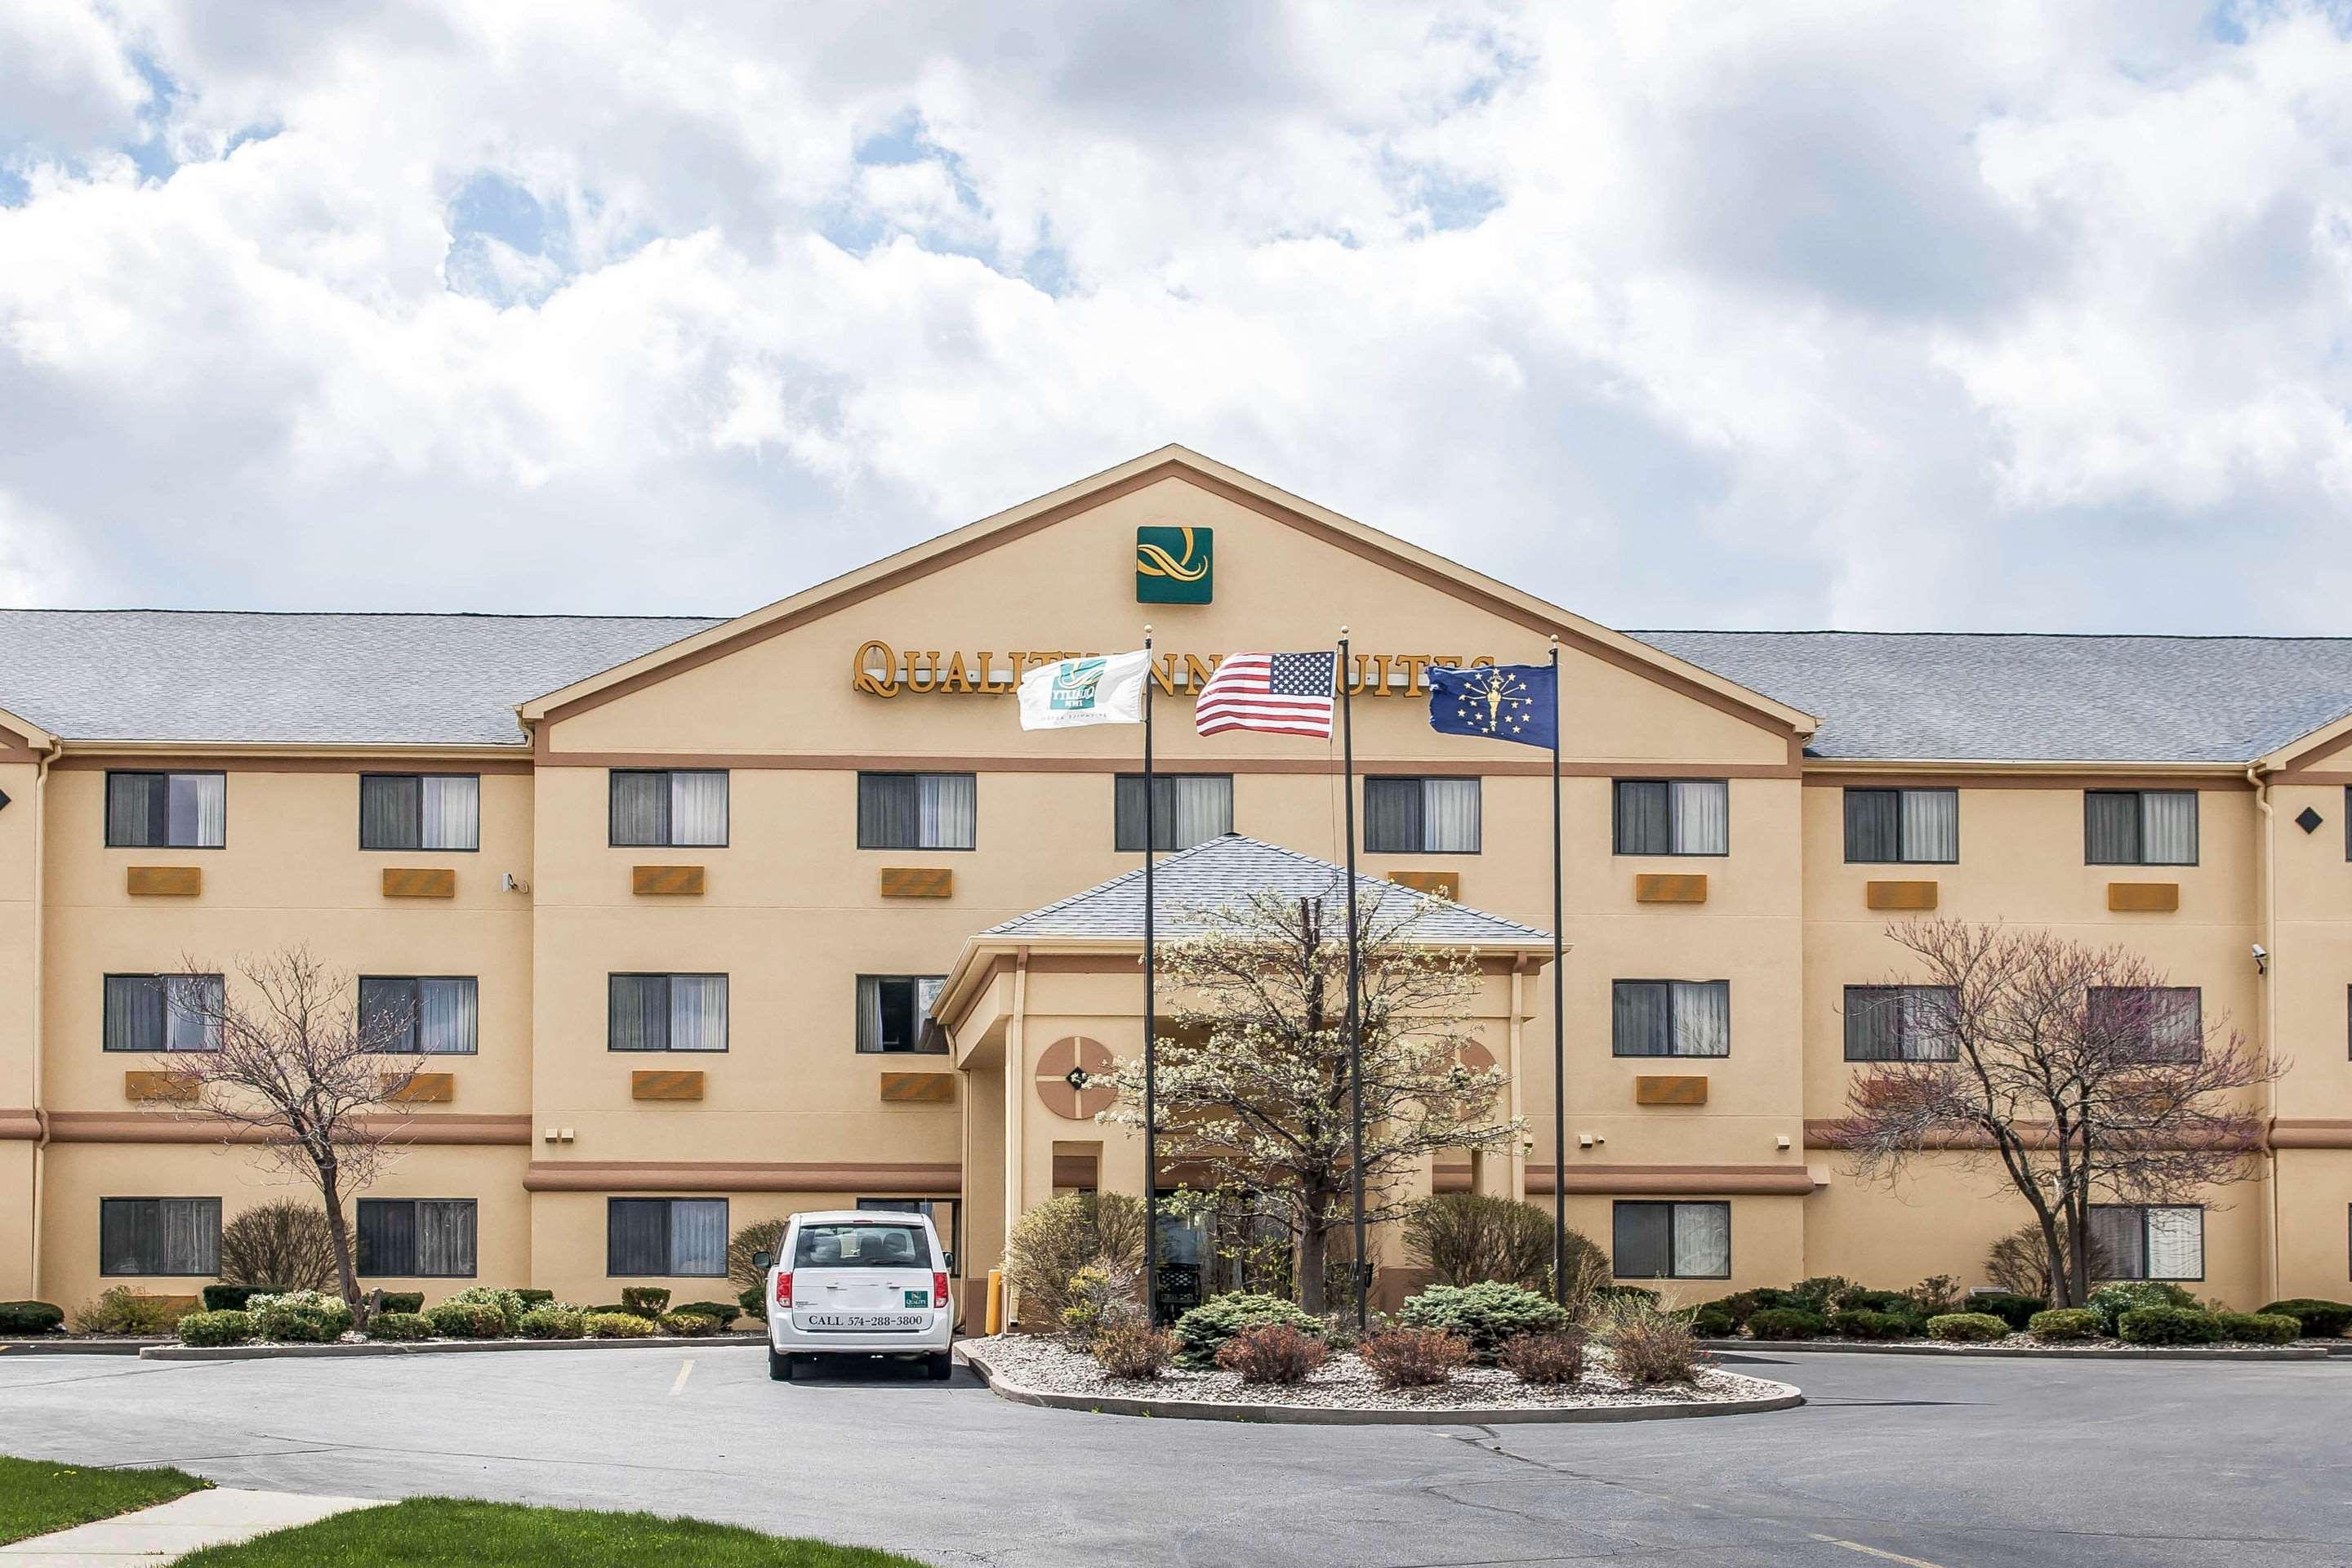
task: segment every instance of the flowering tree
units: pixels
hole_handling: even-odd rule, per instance
[[[203,1046],[167,1053],[164,1069],[187,1084],[198,1109],[234,1125],[272,1162],[310,1182],[320,1194],[341,1294],[358,1320],[365,1320],[343,1198],[370,1185],[398,1142],[398,1118],[377,1114],[398,1102],[425,1062],[412,1045],[410,1015],[402,1007],[360,1010],[352,976],[328,970],[304,946],[238,960],[239,990],[212,983],[218,968],[191,960],[184,967],[192,983],[173,989],[171,1005],[188,1028],[174,1033]]]
[[[1158,960],[1168,989],[1181,999],[1158,1046],[1155,1099],[1162,1158],[1208,1167],[1221,1191],[1251,1194],[1253,1209],[1289,1227],[1297,1301],[1308,1311],[1322,1311],[1332,1234],[1351,1222],[1351,1079],[1346,1034],[1346,949],[1342,897],[1301,900],[1267,893],[1210,913],[1206,931],[1161,947]],[[1496,1116],[1506,1075],[1464,1066],[1471,1002],[1480,983],[1475,952],[1419,944],[1411,930],[1430,904],[1390,894],[1359,909],[1364,1182],[1368,1221],[1390,1221],[1405,1212],[1407,1173],[1435,1150],[1505,1147],[1523,1135],[1520,1122]],[[1118,1098],[1100,1120],[1141,1129],[1142,1062],[1121,1062],[1110,1077]]]
[[[1892,1176],[1919,1158],[1995,1163],[2033,1211],[2055,1303],[2082,1305],[2094,1281],[2093,1203],[2174,1203],[2256,1175],[2263,1123],[2243,1093],[2275,1079],[2281,1067],[2234,1030],[2204,1015],[2194,993],[2169,986],[2154,964],[2119,946],[2095,949],[2041,931],[1940,920],[1895,924],[1887,934],[1915,958],[1917,982],[1873,989],[1865,1005],[1887,1012],[1864,1022],[1857,1036],[1888,1057],[1856,1073],[1832,1138],[1861,1174]]]

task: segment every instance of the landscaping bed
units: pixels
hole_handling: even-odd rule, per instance
[[[434,1339],[392,1342],[371,1340],[353,1333],[325,1343],[250,1342],[230,1346],[194,1346],[171,1342],[149,1344],[138,1351],[141,1359],[184,1362],[263,1359],[290,1359],[536,1351],[583,1351],[760,1345],[767,1342],[764,1331],[682,1336],[659,1334],[612,1339],[534,1340],[529,1339]]]
[[[2134,1344],[2113,1339],[2046,1342],[2022,1333],[1983,1342],[1956,1342],[1923,1338],[1875,1341],[1822,1338],[1799,1340],[1706,1339],[1699,1342],[1710,1351],[1734,1352],[1801,1353],[1927,1354],[1951,1356],[2040,1356],[2084,1358],[2308,1361],[2352,1355],[2352,1341],[2302,1339],[2282,1344],[2220,1343],[2189,1346]]]
[[[1171,1367],[1150,1381],[1112,1377],[1087,1351],[1060,1337],[1014,1334],[965,1341],[958,1348],[997,1392],[1019,1400],[1024,1394],[1048,1396],[1039,1402],[1119,1412],[1125,1406],[1146,1406],[1153,1414],[1270,1419],[1624,1419],[1660,1415],[1744,1413],[1801,1404],[1798,1390],[1787,1384],[1705,1366],[1692,1383],[1635,1386],[1615,1376],[1606,1348],[1592,1348],[1582,1376],[1570,1385],[1532,1384],[1498,1367],[1465,1366],[1441,1386],[1387,1389],[1354,1353],[1335,1353],[1300,1383],[1284,1385],[1247,1384],[1232,1371]]]

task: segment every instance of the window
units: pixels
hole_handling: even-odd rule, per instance
[[[1679,1202],[1619,1201],[1612,1205],[1612,1274],[1621,1279],[1727,1279],[1730,1272],[1729,1203],[1722,1201]]]
[[[360,1024],[363,1032],[399,1031],[399,1040],[386,1042],[381,1048],[390,1052],[432,1055],[474,1055],[478,1047],[478,981],[472,976],[393,977],[362,975],[359,981]]]
[[[1728,782],[1722,780],[1619,780],[1614,785],[1614,853],[1622,855],[1726,855],[1728,851]]]
[[[355,1268],[361,1276],[404,1278],[473,1278],[476,1273],[477,1203],[471,1199],[359,1199]]]
[[[226,774],[219,773],[108,773],[106,840],[108,847],[217,848],[225,846]]]
[[[1367,777],[1363,782],[1365,819],[1363,844],[1366,853],[1478,853],[1481,847],[1481,781],[1476,778],[1418,778]]]
[[[2123,1049],[2152,1063],[2196,1062],[2202,1051],[2201,990],[2194,987],[2092,987],[2086,994],[2086,1021],[2095,1038],[2113,1041]]]
[[[2090,1239],[2095,1256],[2104,1258],[2111,1267],[2107,1277],[2118,1280],[2203,1280],[2203,1208],[2196,1206],[2095,1205],[2090,1206]]]
[[[949,1268],[952,1272],[958,1247],[959,1204],[955,1199],[868,1197],[859,1197],[854,1205],[860,1211],[919,1213],[931,1219],[942,1250],[947,1256]]]
[[[2195,865],[2198,860],[2198,796],[2195,791],[2170,790],[2163,791],[2085,791],[2085,863],[2124,865]]]
[[[478,775],[362,774],[361,781],[361,847],[364,850],[478,850],[479,780]]]
[[[856,1050],[866,1053],[931,1052],[945,1051],[944,1042],[932,1040],[926,1023],[929,1007],[944,982],[944,976],[861,975],[857,977]]]
[[[1727,982],[1622,980],[1613,983],[1612,1054],[1619,1057],[1678,1057],[1719,1058],[1728,1055],[1729,1008]]]
[[[970,773],[859,773],[857,845],[861,849],[973,849],[976,842],[976,777]]]
[[[103,978],[102,1050],[112,1052],[213,1051],[220,1047],[217,1016],[224,996],[221,975],[154,974],[110,974]]]
[[[608,1277],[725,1277],[728,1232],[728,1200],[721,1198],[608,1198]]]
[[[1953,1036],[1953,1016],[1958,1005],[1958,992],[1952,987],[1907,985],[1851,985],[1844,988],[1844,1059],[1850,1062],[1955,1060],[1958,1049]]]
[[[1171,851],[1188,848],[1233,831],[1232,779],[1230,774],[1198,775],[1153,776],[1152,824],[1155,850]],[[1115,780],[1115,848],[1121,852],[1141,852],[1145,843],[1144,779],[1139,774],[1121,774]]]
[[[218,1246],[221,1225],[221,1200],[216,1197],[194,1198],[101,1198],[100,1222],[100,1274],[107,1276],[213,1276],[218,1272]]]
[[[652,974],[617,973],[608,976],[608,1051],[725,1051],[728,1047],[728,976],[724,974]]]
[[[849,1221],[803,1222],[796,1234],[794,1252],[789,1266],[794,1268],[930,1270],[929,1243],[919,1227],[908,1224]]]
[[[676,771],[615,769],[610,774],[610,844],[615,847],[725,847],[729,841],[729,773],[712,770]]]
[[[1850,863],[1956,863],[1958,859],[1958,793],[1956,789],[1848,789],[1844,791],[1845,860]]]

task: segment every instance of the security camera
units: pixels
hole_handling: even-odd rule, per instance
[[[2253,943],[2251,947],[2251,954],[2257,967],[2258,973],[2267,974],[2267,960],[2269,956],[2265,948],[2261,943]]]

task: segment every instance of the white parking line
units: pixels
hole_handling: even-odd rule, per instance
[[[669,1392],[672,1396],[678,1394],[685,1385],[696,1363],[691,1358],[682,1362]]]
[[[1942,1568],[1942,1565],[1921,1559],[1894,1552],[1823,1534],[1814,1533],[1810,1537],[1819,1542],[1829,1544],[1874,1558],[1904,1565],[1907,1568]]]

